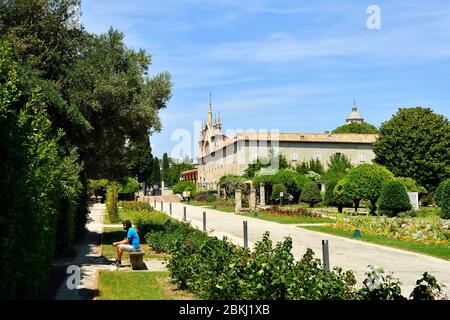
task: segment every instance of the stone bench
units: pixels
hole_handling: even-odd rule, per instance
[[[142,250],[129,252],[130,260],[132,266],[132,270],[145,270],[146,268],[146,266],[144,262],[143,263],[143,258],[145,254],[145,252],[141,249]]]

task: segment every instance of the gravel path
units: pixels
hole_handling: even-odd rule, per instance
[[[105,208],[105,204],[95,204],[90,210],[89,221],[87,225],[88,232],[83,242],[76,247],[77,255],[72,259],[61,260],[54,266],[64,272],[71,265],[79,267],[81,279],[80,284],[77,288],[69,289],[67,281],[72,274],[67,274],[59,287],[55,296],[53,299],[58,300],[90,300],[94,298],[98,287],[98,271],[102,270],[126,272],[137,272],[168,271],[164,261],[156,260],[144,260],[148,270],[133,271],[125,253],[120,269],[110,263],[112,261],[106,258],[101,255],[101,237],[104,227],[122,227],[122,224],[114,225],[109,225],[103,224],[103,220]]]

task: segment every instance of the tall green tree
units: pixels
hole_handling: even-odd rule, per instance
[[[164,72],[150,79],[148,72],[152,57],[143,50],[135,51],[126,47],[123,40],[123,34],[111,28],[107,33],[99,36],[92,35],[88,37],[81,53],[81,57],[67,74],[66,80],[63,84],[71,104],[77,105],[91,126],[91,130],[80,132],[73,127],[69,126],[69,133],[72,141],[80,146],[80,156],[85,163],[88,175],[93,178],[107,178],[116,179],[125,175],[126,167],[122,160],[125,156],[126,151],[125,144],[128,139],[132,141],[144,141],[149,133],[161,130],[161,125],[158,113],[166,104],[171,95],[171,88],[170,75]]]
[[[329,161],[327,163],[327,169],[325,173],[321,175],[322,179],[328,182],[333,182],[337,183],[339,180],[343,179],[352,167],[349,159],[343,154],[339,153],[336,153],[331,156]]]
[[[20,67],[26,70],[28,81],[34,86],[40,86],[42,99],[45,102],[54,127],[63,128],[69,123],[79,131],[89,130],[90,125],[78,107],[67,102],[61,82],[66,76],[67,72],[80,57],[80,50],[84,43],[87,34],[82,27],[69,30],[65,23],[69,17],[69,6],[80,6],[80,0],[11,0],[0,2],[0,25],[1,35],[12,41],[17,51]]]
[[[344,154],[340,153],[335,153],[330,157],[330,161],[328,162],[327,163],[328,171],[330,171],[338,173],[345,173],[349,171],[352,167],[350,160]]]
[[[296,166],[296,171],[300,173],[301,174],[306,174],[311,171],[312,171],[320,175],[324,172],[324,167],[320,160],[316,159],[311,159],[307,162],[308,161],[303,161]]]
[[[375,161],[380,164],[385,166],[397,176],[412,178],[429,191],[433,191],[438,185],[440,181],[450,177],[450,125],[449,121],[445,116],[434,113],[430,108],[416,107],[414,108],[400,108],[392,118],[381,125],[379,137],[374,145]]]
[[[153,160],[153,166],[151,176],[151,184],[160,186],[161,184],[161,176],[160,161],[156,156]]]
[[[145,136],[161,129],[161,125],[158,113],[166,104],[171,95],[171,86],[170,75],[165,71],[151,78],[148,73],[151,62],[151,56],[143,50],[135,51],[124,45],[123,34],[116,30],[110,29],[106,34],[94,35],[87,32],[82,28],[68,28],[66,24],[69,17],[69,6],[81,4],[79,0],[12,0],[0,2],[0,22],[2,35],[10,38],[16,47],[21,68],[26,69],[30,85],[39,86],[55,131],[60,128],[67,132],[63,140],[68,145],[78,147],[80,157],[84,164],[84,171],[87,178],[104,178],[117,179],[128,175],[126,164],[123,160],[126,156],[126,140],[140,141]]]
[[[179,182],[180,181],[181,173],[188,170],[194,169],[194,165],[191,163],[184,162],[182,163],[172,163],[169,168],[168,174],[166,178],[167,180],[166,185],[168,186],[172,186]]]
[[[169,175],[170,165],[167,153],[165,153],[163,154],[162,165],[162,180],[165,181],[166,184],[169,177]]]
[[[137,178],[139,183],[147,183],[151,176],[154,167],[153,162],[153,157],[151,151],[151,146],[148,137],[145,137],[142,141],[136,142],[131,141],[127,148],[127,155],[126,160],[128,163],[128,167],[132,176]],[[146,187],[144,190],[146,191]]]

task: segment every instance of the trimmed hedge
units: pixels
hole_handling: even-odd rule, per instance
[[[113,182],[108,185],[106,196],[106,210],[108,214],[110,222],[114,224],[119,222],[118,205],[118,198],[117,187],[115,182]]]
[[[449,179],[442,181],[439,185],[436,191],[436,197],[438,204],[441,209],[441,217],[444,219],[450,219],[450,179]]]
[[[300,201],[308,203],[310,207],[314,207],[314,205],[322,201],[322,199],[320,191],[316,183],[311,181],[312,182],[307,183],[303,189],[302,190],[300,198]]]
[[[404,185],[401,181],[394,180],[388,182],[383,186],[380,197],[378,202],[380,211],[383,215],[392,216],[397,216],[401,212],[411,210],[412,207]]]
[[[0,300],[38,299],[47,287],[51,273],[51,264],[56,255],[66,255],[71,253],[74,242],[83,232],[87,214],[86,188],[86,180],[82,179],[83,171],[78,159],[76,150],[63,145],[62,140],[63,132],[54,130],[48,115],[45,102],[37,83],[32,83],[28,74],[18,65],[12,44],[8,40],[0,39],[0,156],[1,160],[0,173],[0,200],[2,204],[0,220],[0,248],[1,254],[0,272],[1,276],[0,289]]]

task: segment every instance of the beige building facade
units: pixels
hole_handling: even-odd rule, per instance
[[[202,128],[199,137],[198,174],[198,187],[208,189],[216,189],[218,180],[223,176],[228,174],[235,175],[242,175],[249,165],[258,159],[266,159],[272,154],[282,154],[293,168],[300,163],[314,159],[320,160],[325,167],[331,156],[337,153],[345,155],[355,165],[372,162],[375,156],[372,149],[372,145],[375,141],[377,136],[373,134],[341,134],[319,133],[282,133],[274,131],[270,132],[241,132],[231,135],[222,134],[222,125],[220,121],[220,116],[213,121],[211,103],[208,112],[208,120]]]

